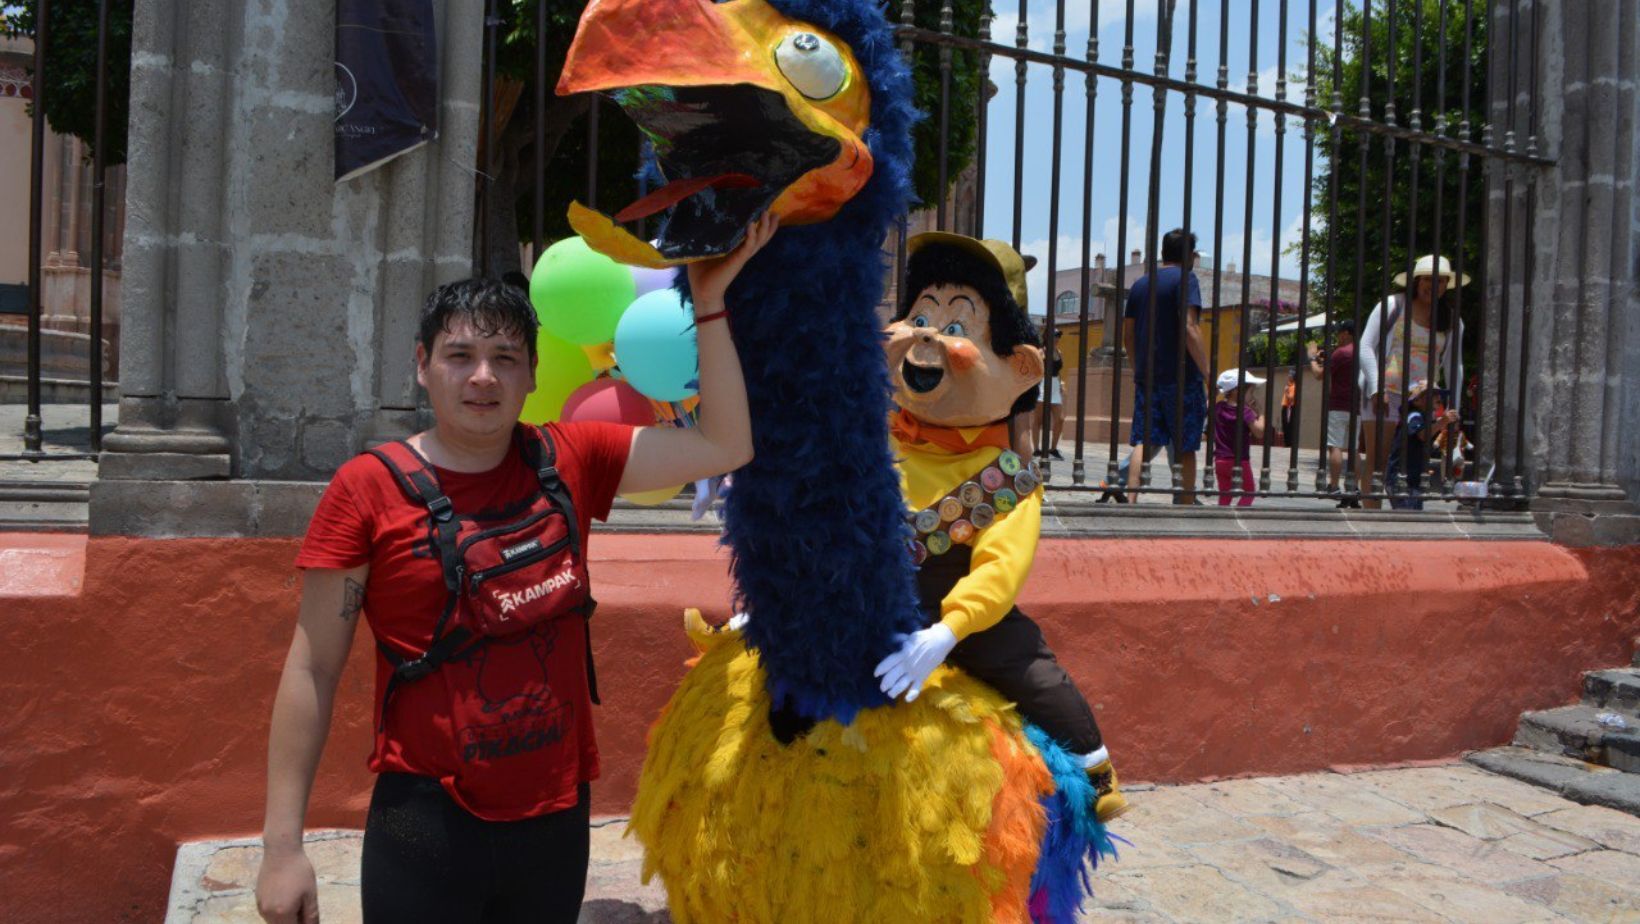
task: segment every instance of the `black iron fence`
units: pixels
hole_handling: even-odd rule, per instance
[[[44,157],[47,127],[45,98],[48,56],[56,54],[51,27],[54,20],[52,0],[35,0],[32,11],[33,61],[27,93],[31,110],[28,226],[27,285],[22,297],[26,329],[26,405],[21,453],[0,453],[0,461],[39,461],[96,458],[102,449],[104,301],[108,235],[105,226],[107,214],[109,108],[109,53],[111,0],[98,0],[95,37],[95,63],[91,75],[94,86],[93,118],[90,142],[92,159],[88,291],[88,379],[89,445],[84,449],[45,448],[42,413],[42,340],[44,316],[43,241],[46,176]]]
[[[1214,464],[1163,445],[1204,438],[1198,456],[1216,455],[1214,415],[1201,409],[1221,372],[1235,364],[1237,394],[1249,374],[1334,377],[1341,327],[1387,332],[1379,344],[1350,358],[1347,380],[1394,381],[1407,393],[1418,370],[1460,420],[1430,453],[1417,452],[1424,435],[1395,422],[1418,409],[1388,387],[1350,400],[1343,415],[1331,415],[1325,387],[1295,387],[1278,441],[1276,390],[1268,386],[1256,406],[1267,424],[1260,432],[1232,425],[1227,455],[1256,461],[1256,484],[1230,486],[1230,498],[1327,495],[1326,458],[1341,449],[1337,488],[1346,500],[1456,499],[1479,490],[1512,503],[1533,492],[1523,460],[1531,338],[1510,339],[1532,313],[1531,285],[1511,285],[1531,278],[1537,183],[1548,160],[1538,137],[1538,5],[1532,0],[1361,0],[1320,18],[1317,0],[1156,0],[1142,9],[1126,0],[1114,21],[1096,0],[983,9],[973,29],[957,29],[973,0],[901,0],[896,10],[904,53],[933,60],[930,122],[938,188],[973,198],[932,197],[932,226],[1007,239],[1020,248],[1027,223],[1026,175],[1047,171],[1045,277],[1053,289],[1063,269],[1075,274],[1073,314],[1060,315],[1054,290],[1037,292],[1048,344],[1062,331],[1075,332],[1061,378],[1071,419],[1069,479],[1048,456],[1041,461],[1053,487],[1182,498],[1219,486]],[[496,126],[501,36],[533,12],[533,66],[513,80],[531,86],[528,235],[537,250],[548,234],[548,175],[564,172],[548,143],[550,84],[567,36],[555,35],[556,4],[488,0],[476,266],[494,272],[490,189],[504,148]],[[34,106],[31,154],[27,415],[21,459],[56,458],[42,449],[40,365],[44,110]],[[1134,281],[1167,274],[1159,239],[1173,225],[1190,230],[1215,258],[1199,267],[1192,246],[1173,272],[1199,277],[1207,311],[1150,297],[1126,307]],[[104,266],[107,0],[100,0],[90,266]],[[1245,118],[1241,274],[1232,274],[1223,254],[1235,106]],[[613,174],[630,177],[642,154],[634,146],[614,169],[600,154],[600,103],[581,103],[586,198],[592,205]],[[89,277],[90,447],[70,457],[96,456],[101,433],[103,273]],[[1414,280],[1425,254],[1448,257],[1453,280],[1475,279],[1427,303],[1393,296],[1397,274]],[[1113,173],[1117,189],[1115,267],[1105,271],[1093,257],[1093,190]],[[1291,133],[1302,139],[1302,223],[1296,240],[1282,242],[1282,200]],[[1268,276],[1255,280],[1253,207],[1265,177],[1273,216]],[[34,32],[35,90],[51,50],[50,0],[37,0]],[[1009,96],[983,79],[997,62],[1012,62],[1011,113],[993,113]],[[1246,84],[1232,79],[1231,18],[1245,39]],[[1068,11],[1087,13],[1083,54],[1068,53]],[[1276,36],[1274,58],[1274,81],[1260,81],[1260,37],[1269,30]],[[1140,90],[1150,90],[1149,147],[1132,129]],[[1137,25],[1154,25],[1153,65],[1138,67]],[[1082,138],[1065,132],[1067,97],[1081,89]],[[1080,168],[1079,208],[1062,208],[1068,165]],[[1049,87],[1051,118],[1031,116],[1032,83]],[[1120,137],[1100,135],[1100,105],[1120,108]],[[1198,120],[1210,115],[1214,157],[1197,157]],[[1141,261],[1128,266],[1130,213],[1139,218]],[[1045,452],[1058,450],[1052,414],[1043,413],[1039,438]],[[1080,228],[1080,252],[1061,253],[1061,232]],[[1297,253],[1297,279],[1284,279],[1279,262],[1287,249]],[[1012,42],[991,34],[999,14],[1012,17]],[[1167,478],[1153,475],[1150,456],[1168,450]],[[1163,212],[1163,187],[1180,202],[1177,222]],[[1033,24],[1052,20],[1050,42],[1033,42]],[[1198,27],[1216,5],[1217,42]],[[972,165],[948,163],[954,148],[974,151]],[[1178,138],[1182,164],[1168,164],[1163,149]],[[1126,471],[1135,421],[1143,445]],[[982,76],[960,84],[952,76],[966,65]],[[1134,175],[1144,177],[1142,204],[1129,191]],[[1289,98],[1289,76],[1301,78],[1303,98]],[[1112,21],[1121,25],[1119,41],[1101,32]],[[1503,244],[1524,237],[1523,258]],[[1157,329],[1169,328],[1174,342],[1158,343]],[[1319,348],[1313,364],[1303,354],[1312,340]],[[1211,75],[1199,62],[1216,50]],[[991,175],[1011,171],[1011,189]]]
[[[952,31],[954,0],[941,0],[939,29],[916,27],[917,0],[902,0],[900,33],[907,55],[933,49],[939,60],[940,108],[930,116],[944,127],[951,106],[979,106],[972,224],[951,228],[944,201],[934,215],[937,228],[995,237],[987,174],[1002,146],[985,136],[1001,128],[1012,132],[1011,243],[1022,246],[1025,174],[1046,167],[1050,176],[1045,261],[1049,286],[1079,256],[1075,318],[1059,316],[1049,290],[1045,343],[1069,320],[1075,331],[1074,375],[1066,376],[1075,427],[1068,488],[1104,490],[1106,498],[1157,492],[1182,500],[1216,486],[1215,467],[1170,451],[1170,479],[1153,481],[1148,463],[1160,444],[1204,436],[1203,451],[1218,455],[1212,414],[1203,422],[1190,387],[1216,392],[1223,336],[1237,337],[1234,394],[1248,381],[1251,334],[1264,342],[1258,377],[1277,381],[1277,344],[1286,329],[1301,353],[1289,375],[1331,381],[1343,320],[1359,335],[1382,332],[1367,358],[1345,355],[1347,381],[1400,382],[1405,393],[1421,368],[1432,393],[1421,432],[1396,422],[1419,409],[1393,390],[1353,396],[1329,428],[1329,395],[1305,402],[1306,387],[1282,402],[1286,425],[1278,448],[1275,387],[1262,395],[1263,435],[1231,425],[1231,462],[1249,450],[1257,467],[1256,487],[1231,484],[1224,500],[1273,496],[1326,496],[1332,481],[1342,503],[1472,498],[1484,491],[1494,502],[1523,503],[1533,489],[1521,469],[1499,470],[1495,460],[1523,460],[1530,339],[1508,340],[1532,312],[1530,285],[1519,305],[1510,304],[1511,283],[1531,279],[1532,266],[1512,266],[1510,242],[1523,235],[1529,265],[1539,169],[1548,165],[1537,136],[1538,5],[1530,0],[1362,0],[1320,20],[1316,2],[1161,0],[1154,5],[1154,66],[1136,67],[1135,2],[1125,2],[1118,57],[1102,53],[1100,0],[1087,3],[1087,44],[1082,57],[1067,55],[1067,3],[1018,3],[1011,45],[996,40],[988,13],[973,36]],[[1252,288],[1255,189],[1261,112],[1274,118],[1274,143],[1265,151],[1272,179],[1272,264],[1280,263],[1285,134],[1301,133],[1304,184],[1295,325],[1281,322],[1282,272],[1272,265],[1266,311]],[[1123,307],[1135,278],[1167,273],[1158,250],[1162,232],[1176,224],[1159,207],[1164,183],[1180,190],[1183,210],[1177,224],[1212,242],[1212,271],[1194,266],[1194,247],[1175,260],[1212,292],[1210,318],[1198,324],[1180,285],[1177,304],[1158,304],[1155,285],[1141,305]],[[1235,105],[1246,115],[1241,291],[1234,313],[1225,318],[1226,149]],[[1141,267],[1128,267],[1129,179],[1138,145],[1132,129],[1136,87],[1150,89],[1152,114]],[[1012,125],[990,118],[993,97],[954,101],[949,91],[953,57],[964,55],[989,72],[995,59],[1013,61]],[[1114,274],[1090,260],[1095,172],[1116,167],[1120,194]],[[1452,280],[1476,279],[1424,304],[1390,295],[1397,272],[1414,281],[1424,254],[1448,256]],[[1212,236],[1193,209],[1204,166],[1195,157],[1198,104],[1213,105],[1216,158],[1211,174]],[[1067,157],[1081,159],[1081,254],[1061,254],[1061,194]],[[1199,67],[1201,10],[1217,6],[1216,80],[1206,84]],[[1079,146],[1064,137],[1067,75],[1081,76],[1085,134]],[[1095,137],[1101,89],[1119,89],[1121,138]],[[1030,125],[1025,101],[1032,78],[1051,80],[1051,121]],[[1246,89],[1231,82],[1231,17],[1246,18]],[[1300,18],[1304,98],[1288,99],[1290,31]],[[1273,18],[1277,37],[1273,88],[1261,87],[1259,41]],[[1102,345],[1089,344],[1092,323],[1145,332],[1129,349],[1107,328]],[[1182,170],[1163,168],[1164,132],[1182,132]],[[1031,23],[1052,9],[1052,49],[1032,46]],[[1185,369],[1198,332],[1208,360],[1199,387]],[[1142,444],[1129,473],[1123,431],[1136,424]],[[1501,222],[1473,191],[1503,189]],[[1039,446],[1055,451],[1050,413],[1042,415]],[[1313,477],[1299,455],[1308,435],[1317,448]],[[1168,387],[1158,380],[1158,353],[1175,364]],[[1108,393],[1108,406],[1090,406],[1090,382]],[[1172,327],[1178,342],[1157,344],[1158,327]],[[1088,440],[1089,424],[1103,424],[1103,446]],[[1062,487],[1050,457],[1041,461],[1055,487]],[[1336,448],[1338,479],[1322,472]],[[1312,339],[1321,347],[1313,364],[1302,353]],[[941,131],[940,176],[945,181],[946,135]],[[1168,118],[1169,101],[1182,101],[1182,117]],[[1438,429],[1437,450],[1418,445]],[[1175,324],[1158,324],[1158,312],[1174,313]],[[1442,410],[1455,411],[1456,424],[1442,425]],[[1186,45],[1182,70],[1173,45]],[[1490,261],[1503,278],[1487,278]]]

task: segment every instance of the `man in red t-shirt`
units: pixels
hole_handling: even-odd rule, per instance
[[[488,639],[421,678],[387,687],[394,668],[380,652],[376,658],[375,741],[368,763],[378,776],[366,823],[361,880],[366,922],[573,922],[578,914],[588,858],[588,783],[599,774],[591,717],[584,619],[552,618],[517,636]],[[380,460],[362,455],[342,466],[324,493],[297,558],[303,579],[298,622],[275,700],[271,726],[263,861],[257,884],[258,910],[268,922],[316,922],[318,915],[314,870],[302,850],[302,827],[314,773],[327,736],[338,681],[362,612],[378,646],[412,657],[428,650],[449,593],[429,537],[429,509],[407,496]],[[535,381],[537,316],[522,292],[497,280],[472,279],[439,287],[424,307],[415,359],[436,423],[407,441],[429,464],[456,514],[481,520],[515,517],[542,489],[514,440],[519,412]],[[743,376],[724,318],[723,294],[743,265],[773,236],[778,222],[766,216],[749,227],[745,243],[725,258],[689,265],[699,352],[700,423],[692,428],[548,423],[558,471],[572,501],[583,544],[592,518],[606,518],[615,494],[647,491],[732,471],[751,459],[752,441]]]

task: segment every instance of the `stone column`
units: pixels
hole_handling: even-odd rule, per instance
[[[1536,492],[1532,505],[1541,526],[1571,545],[1640,542],[1640,516],[1633,502],[1640,490],[1640,401],[1640,326],[1631,321],[1640,304],[1636,291],[1640,238],[1636,233],[1636,130],[1640,115],[1640,17],[1632,4],[1537,0],[1495,7],[1491,40],[1508,41],[1508,6],[1515,6],[1521,37],[1516,124],[1507,125],[1504,74],[1508,58],[1503,45],[1493,75],[1496,140],[1505,142],[1512,127],[1518,147],[1555,159],[1552,168],[1514,168],[1514,235],[1501,242],[1502,174],[1495,174],[1489,199],[1492,242],[1489,265],[1488,350],[1497,344],[1497,308],[1503,285],[1509,285],[1511,369],[1516,365],[1522,335],[1528,341],[1524,454],[1514,457],[1518,381],[1512,372],[1501,395],[1505,407],[1504,448],[1498,472]],[[1539,78],[1536,126],[1530,123],[1529,55],[1535,43]],[[1500,276],[1503,247],[1511,247],[1512,279]],[[1495,356],[1485,376],[1489,392],[1496,384]],[[1490,445],[1494,417],[1486,417],[1482,428]],[[1529,294],[1531,310],[1521,324],[1522,304]],[[1496,413],[1490,400],[1483,412]]]
[[[221,535],[299,532],[324,480],[367,442],[404,435],[415,427],[416,392],[410,364],[421,299],[437,283],[469,274],[482,24],[480,0],[435,3],[442,98],[439,140],[345,184],[333,182],[334,0],[264,0],[254,4],[138,0],[135,13],[124,279],[120,427],[106,439],[90,513],[93,533]]]

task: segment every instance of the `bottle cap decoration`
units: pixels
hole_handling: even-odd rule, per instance
[[[943,554],[955,544],[969,542],[980,531],[994,524],[999,517],[1015,509],[1022,497],[1028,495],[1040,485],[1040,479],[1032,468],[1023,464],[1018,455],[1010,451],[1003,451],[992,464],[929,507],[906,514],[906,519],[919,538],[908,539],[908,550],[915,565],[922,565],[929,557]]]
[[[1036,474],[1026,467],[1014,474],[1014,488],[1018,495],[1023,496],[1029,495],[1040,483]]]
[[[929,552],[923,542],[915,539],[908,540],[907,546],[914,565],[919,566],[927,560],[929,556]]]
[[[980,473],[980,482],[986,492],[993,492],[1005,486],[1006,477],[997,466],[989,466]]]
[[[931,532],[939,526],[940,520],[940,514],[934,509],[925,509],[917,512],[914,518],[914,525],[917,533],[924,534]]]

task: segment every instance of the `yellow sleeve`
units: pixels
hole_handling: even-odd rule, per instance
[[[1019,502],[1015,509],[978,533],[973,540],[970,573],[957,582],[941,603],[941,620],[959,640],[997,624],[1012,607],[1031,569],[1039,538],[1042,510],[1042,489],[1038,489]]]

